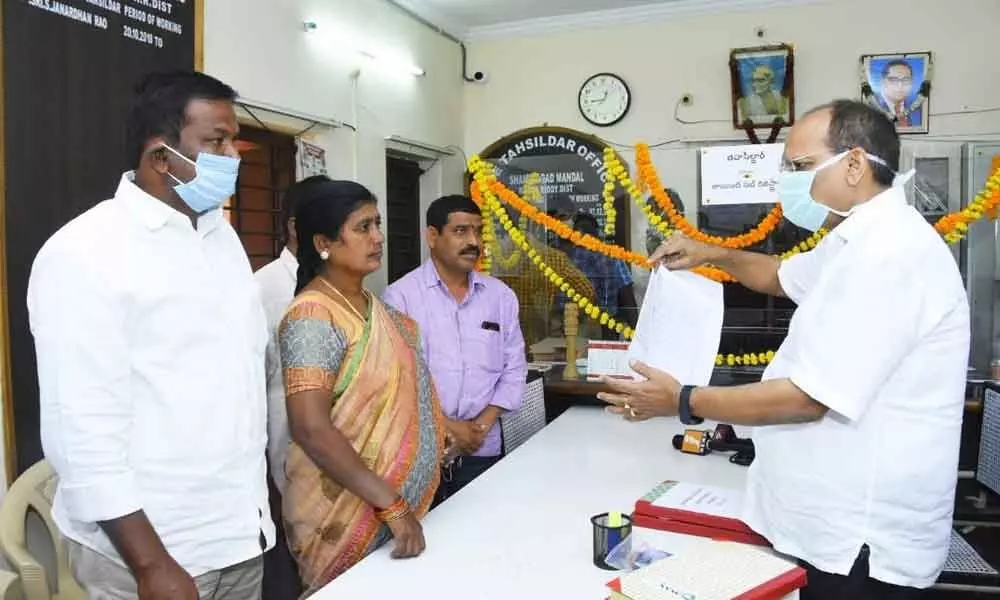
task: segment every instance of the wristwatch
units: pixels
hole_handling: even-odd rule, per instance
[[[697,425],[702,423],[705,419],[695,416],[691,413],[690,398],[692,392],[696,386],[690,385],[686,385],[681,388],[679,395],[678,410],[679,419],[682,423],[688,425]]]

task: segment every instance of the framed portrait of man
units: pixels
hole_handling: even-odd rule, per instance
[[[932,57],[930,51],[916,53],[863,55],[860,60],[861,96],[866,103],[880,110],[893,120],[899,133],[927,133],[929,129],[929,99],[931,87]]]
[[[788,44],[749,48],[732,49],[730,56],[730,67],[732,87],[732,106],[733,124],[736,129],[757,128],[772,128],[778,125],[792,125],[794,121],[794,97],[793,50]]]

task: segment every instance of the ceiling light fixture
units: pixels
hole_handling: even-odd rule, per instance
[[[341,45],[347,40],[337,40],[337,46],[343,51],[347,51],[379,65],[397,72],[406,73],[415,76],[423,76],[426,74],[425,70],[415,65],[402,61],[381,55],[376,54],[366,49],[354,47],[347,45]],[[312,21],[305,21],[303,24],[303,30],[307,33],[315,33],[318,29],[318,24]]]

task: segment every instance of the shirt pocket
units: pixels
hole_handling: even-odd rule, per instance
[[[492,372],[501,372],[504,366],[503,349],[503,331],[485,329],[478,327],[467,337],[467,343],[464,349],[468,353],[465,358],[477,367]]]

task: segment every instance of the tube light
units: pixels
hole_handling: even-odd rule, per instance
[[[404,73],[415,76],[423,76],[427,73],[420,67],[407,62],[381,55],[376,54],[366,49],[353,47],[349,46],[341,46],[341,49],[352,53],[364,59],[400,73]],[[315,22],[309,21],[303,22],[303,28],[306,33],[312,33],[317,31],[318,26]],[[343,42],[338,40],[338,44]]]

